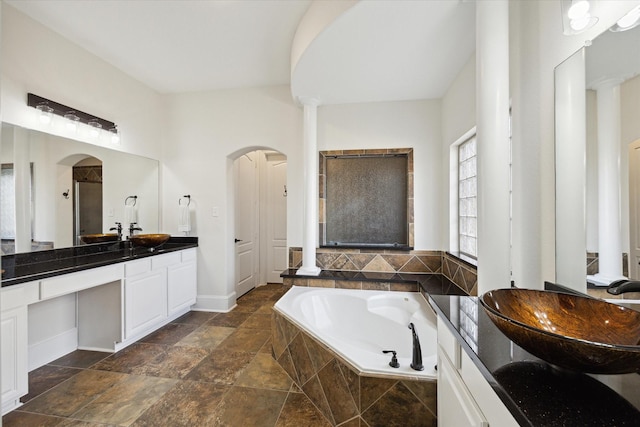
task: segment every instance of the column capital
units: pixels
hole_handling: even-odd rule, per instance
[[[300,105],[305,106],[311,106],[316,107],[320,105],[320,101],[316,98],[310,97],[297,97],[297,100]]]
[[[624,78],[620,77],[604,76],[592,82],[588,85],[590,89],[597,91],[602,90],[607,90],[618,86],[624,82]]]

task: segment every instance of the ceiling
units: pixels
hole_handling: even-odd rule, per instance
[[[311,4],[311,0],[83,0],[4,0],[9,4],[162,94],[287,84],[291,84],[291,47],[298,24]],[[337,19],[316,38],[296,68],[296,80],[303,90],[333,103],[432,98],[441,97],[475,49],[475,7],[471,0],[363,0]]]
[[[586,65],[586,87],[595,90],[601,85],[613,82],[621,83],[640,74],[640,26],[627,31],[618,32],[605,31],[593,40],[591,45],[587,47],[585,59]]]

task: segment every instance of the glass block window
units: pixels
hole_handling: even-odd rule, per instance
[[[458,146],[458,178],[459,246],[460,253],[476,259],[477,257],[477,162],[476,137],[475,135]]]
[[[460,297],[459,304],[459,331],[464,340],[468,343],[471,348],[477,353],[478,349],[478,303],[477,298],[464,297]]]

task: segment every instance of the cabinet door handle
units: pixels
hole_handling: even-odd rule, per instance
[[[243,241],[240,239],[235,238],[234,241],[234,243],[237,243]]]

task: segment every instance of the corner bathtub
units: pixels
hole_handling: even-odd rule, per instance
[[[274,309],[290,321],[332,350],[364,375],[384,376],[389,375],[396,377],[411,379],[436,379],[437,347],[436,317],[423,296],[416,292],[399,292],[303,287],[294,286],[275,304]],[[420,339],[424,371],[418,371],[411,369],[413,341],[411,331],[408,326],[412,321]],[[396,350],[400,368],[390,368],[391,354],[383,354],[381,350]]]

